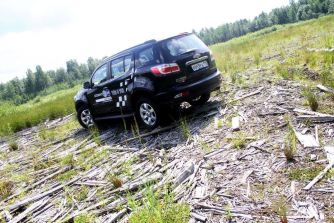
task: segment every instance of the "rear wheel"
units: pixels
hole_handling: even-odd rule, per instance
[[[88,107],[85,105],[80,108],[79,109],[77,113],[77,117],[79,122],[84,128],[88,128],[94,125],[93,118]]]
[[[151,129],[155,128],[159,125],[160,119],[160,113],[157,107],[154,102],[147,98],[140,98],[137,103],[136,109],[137,119],[138,117],[140,121],[146,128]]]
[[[193,106],[197,106],[205,104],[210,98],[210,93],[205,93],[207,94],[204,94],[196,98],[190,100],[187,102]]]

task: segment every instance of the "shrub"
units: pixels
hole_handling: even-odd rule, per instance
[[[288,127],[288,131],[285,138],[284,150],[284,154],[287,160],[288,161],[292,161],[294,160],[294,156],[297,150],[297,139],[294,132],[293,127],[290,121],[289,120]]]
[[[17,141],[13,140],[10,140],[9,145],[8,143],[10,151],[17,151],[19,149],[19,145],[18,145]]]
[[[174,203],[174,197],[170,194],[166,193],[161,201],[159,200],[158,195],[154,193],[150,188],[144,198],[142,202],[142,207],[135,201],[129,197],[129,206],[133,209],[133,213],[130,215],[129,220],[130,223],[140,223],[144,222],[157,223],[184,223],[189,222],[190,216],[190,210],[189,205],[181,203]]]
[[[188,139],[190,137],[191,133],[189,129],[189,128],[186,118],[183,118],[180,123],[181,124],[180,128],[181,128],[182,137],[185,139]]]
[[[95,222],[95,216],[91,214],[86,213],[75,217],[74,219],[74,223],[90,223]]]
[[[279,199],[273,202],[273,206],[272,208],[275,213],[279,215],[281,223],[288,223],[287,215],[288,209],[287,204],[284,198],[285,197],[280,197]]]
[[[316,96],[311,90],[309,87],[306,87],[303,92],[303,95],[306,97],[307,101],[307,102],[309,106],[312,110],[313,111],[317,111],[317,110],[319,106]]]
[[[5,199],[6,198],[12,194],[12,189],[14,185],[13,184],[11,181],[1,181],[0,184],[0,197],[1,199]]]

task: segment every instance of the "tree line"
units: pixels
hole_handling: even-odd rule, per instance
[[[243,19],[235,22],[231,23],[224,24],[215,28],[204,28],[197,32],[194,30],[193,32],[199,36],[206,44],[210,45],[218,43],[227,41],[233,38],[241,36],[251,32],[254,32],[270,26],[281,24],[286,24],[316,18],[323,15],[334,13],[334,0],[301,0],[297,1],[291,0],[288,6],[273,9],[270,13],[265,13],[263,12],[252,20]]]
[[[66,69],[62,68],[57,69],[53,70],[44,71],[40,65],[36,65],[35,71],[28,69],[26,73],[26,77],[22,79],[17,78],[17,77],[6,83],[0,84],[0,100],[10,101],[16,104],[20,104],[25,102],[35,97],[40,93],[52,86],[54,86],[55,90],[72,86],[83,81],[83,80],[88,78],[100,62],[100,60],[89,57],[86,63],[79,64],[76,60],[70,60],[66,62]]]

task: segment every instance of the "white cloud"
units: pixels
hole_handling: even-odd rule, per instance
[[[94,1],[74,1],[62,0],[54,1],[32,0],[21,1],[17,0],[1,0],[0,5],[0,20],[0,24],[6,28],[1,31],[8,29],[7,33],[0,35],[0,81],[4,82],[16,76],[23,77],[28,68],[34,69],[37,64],[41,65],[45,70],[58,68],[65,65],[66,60],[75,59],[84,63],[89,56],[98,57],[109,56],[118,51],[149,39],[159,39],[182,32],[209,26],[217,26],[226,22],[231,22],[243,18],[252,18],[262,11],[270,11],[272,8],[287,4],[289,0],[206,0],[186,0],[182,1],[172,0],[167,1],[157,0],[149,0],[133,1],[129,0],[117,1],[100,0]]]

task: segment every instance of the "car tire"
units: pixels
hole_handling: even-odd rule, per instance
[[[160,123],[161,118],[161,114],[158,108],[155,103],[151,100],[147,98],[141,98],[137,101],[136,106],[136,114],[137,120],[140,120],[140,123],[148,129],[153,129],[157,127]]]
[[[83,105],[85,106],[80,107],[77,112],[77,118],[81,126],[87,129],[92,126],[94,125],[94,123],[93,118],[87,105]]]
[[[197,106],[204,105],[210,98],[210,93],[207,93],[200,96],[200,97],[192,99],[187,102],[193,106]]]

